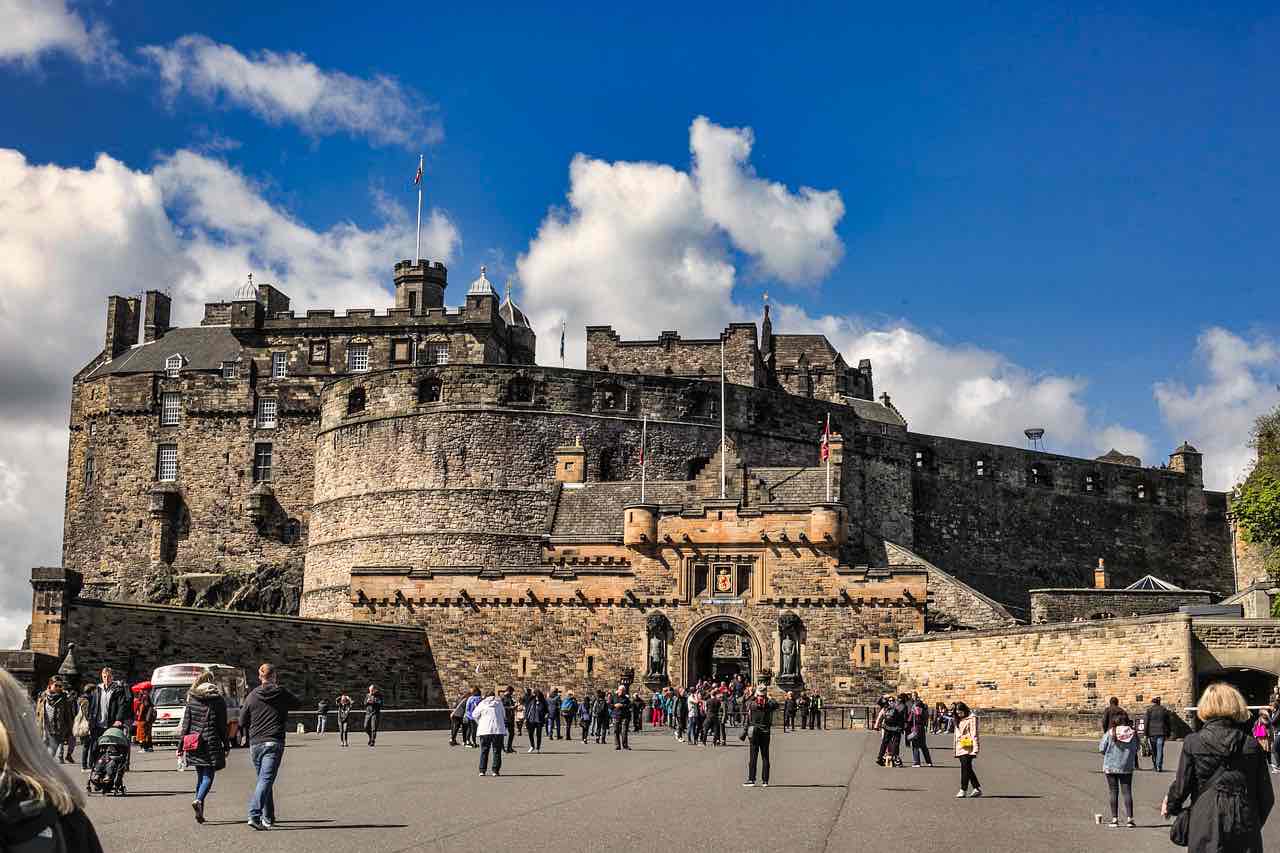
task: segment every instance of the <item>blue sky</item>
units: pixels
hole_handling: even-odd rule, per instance
[[[630,336],[677,328],[701,334],[757,312],[767,289],[789,331],[826,329],[851,361],[867,356],[915,429],[1013,443],[1032,419],[1048,427],[1050,448],[1087,455],[1124,442],[1154,465],[1184,437],[1204,446],[1214,486],[1225,487],[1247,462],[1247,424],[1276,402],[1280,168],[1280,16],[1265,4],[953,6],[676,4],[602,14],[600,5],[360,3],[194,3],[0,1],[0,148],[9,153],[0,178],[0,253],[20,261],[0,276],[0,328],[25,351],[38,340],[64,358],[30,366],[21,354],[5,360],[12,407],[0,414],[11,458],[0,457],[0,508],[14,521],[32,513],[8,494],[41,492],[60,518],[66,394],[70,374],[99,347],[105,293],[158,285],[176,290],[182,320],[247,272],[284,284],[298,307],[386,305],[391,263],[412,252],[412,174],[419,150],[426,154],[431,249],[451,263],[452,303],[483,262],[532,309],[545,348],[560,323],[612,322]],[[56,531],[33,543],[22,559],[56,560]]]

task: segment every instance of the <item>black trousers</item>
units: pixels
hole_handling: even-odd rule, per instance
[[[340,738],[340,743],[344,746],[348,744],[351,725],[349,717],[345,718],[338,718],[338,731]]]
[[[530,747],[536,750],[540,750],[543,736],[543,727],[541,724],[533,725],[526,723],[526,729],[528,736]]]
[[[561,737],[561,717],[560,712],[556,711],[551,713],[548,719],[547,730],[548,735],[558,739]]]
[[[516,731],[513,718],[507,718],[507,724],[508,732],[506,740],[506,751],[511,752],[515,751],[513,745]]]
[[[465,722],[463,718],[454,717],[450,716],[451,729],[450,740],[451,745],[457,745],[457,736],[459,731],[463,731],[464,739],[464,743],[466,736],[465,727]]]
[[[629,749],[628,735],[629,731],[628,721],[624,719],[615,720],[614,730],[615,738],[615,748],[620,749]]]
[[[750,738],[748,773],[748,781],[753,783],[756,779],[757,767],[757,760],[760,760],[760,780],[767,785],[769,780],[770,770],[769,748],[771,735],[769,731],[757,728]]]
[[[974,771],[973,766],[975,756],[969,755],[959,756],[961,772],[961,791],[967,791],[971,784],[973,788],[977,789],[981,787],[980,783]],[[1110,783],[1110,776],[1108,780]]]
[[[601,744],[605,743],[607,738],[609,722],[607,718],[597,718],[595,731],[596,735],[596,743]]]
[[[380,723],[380,715],[367,715],[364,724],[364,730],[368,737],[368,742],[370,746],[375,745]]]
[[[583,719],[579,718],[579,724],[581,729],[582,741],[585,745],[588,742],[590,733],[590,727],[591,723],[590,719]]]
[[[567,715],[563,715],[564,729],[564,739],[572,739],[572,728],[574,720],[574,716],[565,714]]]
[[[1112,818],[1118,818],[1117,813],[1119,794],[1123,793],[1125,812],[1129,819],[1133,819],[1132,773],[1119,774],[1105,773],[1109,791],[1109,802]]]
[[[481,774],[486,771],[491,750],[493,754],[493,770],[495,775],[499,773],[502,765],[503,739],[501,734],[479,736],[481,750],[479,768]]]

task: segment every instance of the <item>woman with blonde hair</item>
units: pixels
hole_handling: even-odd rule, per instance
[[[1185,739],[1176,776],[1161,807],[1162,815],[1176,815],[1170,838],[1193,853],[1261,853],[1263,846],[1261,830],[1274,803],[1274,795],[1266,767],[1265,757],[1247,728],[1251,716],[1243,696],[1232,686],[1218,681],[1207,688],[1198,702],[1197,715],[1205,726]],[[1190,805],[1184,808],[1184,802],[1190,798]]]
[[[72,853],[102,853],[102,848],[92,825],[83,811],[84,795],[65,773],[41,742],[35,727],[30,704],[25,692],[9,673],[0,668],[0,849],[17,849],[41,836],[47,839],[52,835],[53,849],[64,849]]]

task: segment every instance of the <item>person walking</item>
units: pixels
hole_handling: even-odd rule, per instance
[[[1124,826],[1131,829],[1135,826],[1133,808],[1132,785],[1133,774],[1137,764],[1139,741],[1128,715],[1123,712],[1112,716],[1113,727],[1103,735],[1099,745],[1099,751],[1103,756],[1103,772],[1107,782],[1111,815],[1110,828],[1120,827],[1118,816],[1118,798],[1123,795],[1127,820]]]
[[[1151,749],[1154,771],[1163,773],[1163,762],[1165,742],[1172,730],[1172,721],[1170,712],[1162,704],[1161,696],[1153,697],[1151,704],[1144,715],[1144,722],[1145,734]]]
[[[363,728],[368,738],[368,747],[372,748],[376,747],[376,740],[380,725],[381,714],[384,702],[381,692],[375,685],[370,685],[364,700],[364,715]]]
[[[74,705],[69,695],[64,690],[62,682],[55,676],[48,681],[46,690],[41,693],[37,699],[35,713],[36,728],[50,755],[55,761],[59,760],[66,743],[70,739],[74,717]]]
[[[97,687],[92,683],[86,683],[77,698],[77,712],[73,727],[73,735],[78,742],[81,749],[81,756],[82,772],[88,773],[91,768],[92,721],[91,694]]]
[[[1104,711],[1102,721],[1102,730],[1104,733],[1108,731],[1113,727],[1115,715],[1126,712],[1120,705],[1118,697],[1112,696],[1109,700],[1108,705]]]
[[[515,721],[517,710],[517,704],[514,698],[514,687],[508,683],[501,697],[501,701],[503,705],[507,737],[505,748],[505,753],[514,753]]]
[[[546,734],[549,739],[561,739],[561,695],[558,687],[553,687],[547,697],[548,711],[546,722]]]
[[[1189,853],[1259,853],[1263,851],[1262,829],[1274,804],[1274,792],[1266,771],[1264,754],[1245,728],[1250,716],[1246,702],[1238,690],[1224,683],[1214,682],[1204,691],[1197,705],[1197,716],[1205,725],[1184,740],[1176,775],[1161,806],[1161,815],[1176,816],[1171,838],[1178,832],[1184,836]]]
[[[500,776],[503,752],[503,745],[507,734],[506,717],[506,709],[491,688],[487,695],[476,705],[475,714],[480,750],[479,776],[486,776],[490,752],[493,757],[493,777]]]
[[[632,723],[635,733],[640,733],[642,730],[643,717],[646,704],[638,692],[633,698],[631,711],[632,713]]]
[[[977,718],[963,701],[955,703],[956,725],[954,732],[954,753],[960,762],[961,772],[961,787],[955,798],[974,797],[982,797],[982,789],[973,767],[974,762],[980,751],[980,744]],[[972,784],[972,792],[968,791]]]
[[[474,716],[474,709],[482,698],[479,686],[473,686],[471,693],[467,699],[465,709],[464,746],[471,748],[478,748],[476,732],[477,726]]]
[[[576,717],[577,704],[573,691],[567,691],[560,701],[560,716],[564,725],[564,739],[568,740],[572,739],[572,729],[573,723]]]
[[[795,730],[795,719],[797,711],[797,703],[793,692],[787,691],[784,696],[783,709],[783,722],[782,729],[783,733]]]
[[[808,702],[810,729],[823,729],[822,701],[820,694],[814,693],[809,698]]]
[[[689,709],[689,697],[684,688],[678,688],[673,706],[673,710],[675,717],[675,734],[677,741],[683,741],[688,723]]]
[[[614,728],[615,750],[630,750],[628,734],[632,704],[631,699],[627,694],[625,686],[619,684],[610,707],[610,718]]]
[[[930,714],[928,706],[917,697],[914,702],[908,710],[906,728],[906,739],[912,748],[913,762],[912,767],[917,768],[921,767],[922,758],[926,767],[933,767],[931,756],[927,742]]]
[[[581,731],[582,743],[587,744],[589,739],[593,714],[592,713],[592,697],[589,691],[584,691],[584,695],[578,705],[577,715]]]
[[[530,744],[528,753],[540,753],[544,726],[547,714],[547,701],[540,690],[535,690],[530,696],[525,706],[525,726]]]
[[[525,707],[532,695],[532,691],[526,687],[523,692],[520,698],[516,703],[515,716],[515,721],[516,731],[519,735],[524,733],[525,717]]]
[[[227,741],[228,719],[226,703],[211,672],[205,670],[188,690],[182,724],[179,731],[178,754],[184,757],[186,765],[196,770],[196,786],[194,799],[191,804],[196,823],[204,824],[205,802],[217,772],[226,766],[226,754],[230,747]]]
[[[336,700],[336,714],[341,748],[349,747],[350,717],[353,706],[353,701],[347,693],[343,692]]]
[[[710,733],[713,746],[723,745],[724,736],[723,723],[723,703],[719,692],[715,692],[706,700],[706,724]]]
[[[317,708],[316,734],[321,736],[326,732],[327,716],[329,705],[326,699],[322,697],[318,700]]]
[[[702,731],[703,708],[700,694],[692,693],[687,698],[687,745],[692,746],[699,742]]]
[[[881,752],[883,760],[882,766],[898,768],[902,766],[900,754],[902,735],[906,725],[906,713],[905,694],[899,697],[889,697],[881,718],[882,736]]]
[[[778,708],[778,703],[768,698],[766,686],[762,684],[756,687],[753,698],[748,700],[745,715],[745,725],[739,739],[749,741],[748,774],[743,787],[752,787],[756,785],[757,767],[759,762],[760,780],[763,787],[768,787],[770,775],[770,751],[771,729],[773,714]]]
[[[0,669],[0,744],[0,841],[0,849],[7,851],[63,851],[67,853],[102,853],[102,848],[92,824],[84,812],[85,796],[80,786],[75,785],[49,753],[33,723],[29,699],[25,691],[6,670]]]
[[[611,709],[609,699],[602,690],[598,690],[593,705],[593,730],[595,734],[595,743],[604,744],[606,740]]]
[[[277,672],[273,664],[265,661],[258,670],[260,684],[250,692],[241,708],[239,719],[239,730],[247,733],[251,759],[258,779],[248,804],[248,827],[257,830],[269,830],[276,820],[273,786],[283,759],[289,710],[302,704],[295,696],[277,683]]]
[[[153,752],[151,736],[152,726],[155,720],[156,713],[149,688],[145,689],[135,688],[136,695],[132,703],[132,707],[135,724],[135,739],[142,751],[147,752]]]
[[[90,739],[87,743],[89,755],[87,767],[91,768],[96,757],[96,743],[108,727],[121,727],[126,729],[131,717],[131,702],[126,688],[121,682],[115,681],[111,667],[105,667],[99,672],[103,681],[89,692],[90,714]]]
[[[465,745],[467,736],[466,725],[466,716],[467,706],[471,694],[463,694],[453,708],[450,715],[450,746],[458,746],[457,736],[460,730],[463,736],[463,745]]]

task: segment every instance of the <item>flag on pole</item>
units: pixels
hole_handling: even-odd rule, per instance
[[[820,457],[823,462],[828,461],[830,456],[830,416],[828,412],[826,419],[821,441]]]
[[[565,334],[566,322],[562,317],[562,328],[560,340],[560,348],[559,353],[562,363],[562,367],[565,359]]]
[[[420,159],[413,181],[414,185],[418,185],[421,184],[424,172],[424,166],[423,155],[420,155]]]

